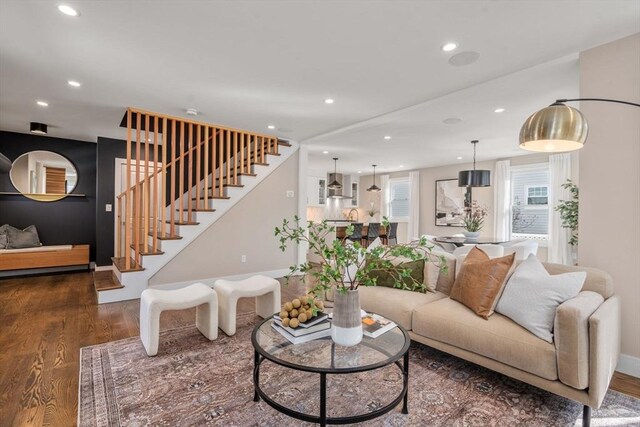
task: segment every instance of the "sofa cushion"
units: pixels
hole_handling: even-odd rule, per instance
[[[424,283],[429,289],[433,289],[443,293],[449,296],[450,291],[455,279],[456,265],[456,257],[449,253],[434,248],[431,252],[425,255],[426,259],[424,269]],[[447,267],[442,270],[441,266]]]
[[[506,285],[503,293],[496,307],[496,311],[510,318],[540,338],[551,343],[553,339],[553,326],[557,308],[561,304],[579,293],[586,276],[586,272],[575,272],[556,275],[550,275],[535,255],[530,254],[528,258],[518,266]]]
[[[363,286],[358,288],[360,292],[360,301],[362,309],[379,314],[390,319],[399,324],[408,330],[412,330],[412,317],[414,309],[425,305],[446,297],[445,294],[438,292],[417,293],[395,288],[373,286],[365,287]]]
[[[545,269],[552,275],[570,272],[576,272],[583,271],[587,273],[586,279],[582,288],[581,291],[591,291],[596,292],[603,296],[604,300],[612,296],[614,292],[613,285],[613,279],[609,274],[601,270],[594,268],[580,266],[580,267],[549,263],[543,263]]]
[[[554,345],[538,338],[506,317],[496,313],[487,320],[478,317],[469,309],[463,305],[449,298],[444,298],[419,308],[414,311],[412,326],[414,333],[476,353],[549,380],[557,380],[556,353]]]
[[[13,249],[28,248],[42,246],[35,225],[30,225],[23,230],[10,226],[6,226],[5,231],[8,242],[6,248],[9,249]]]
[[[507,279],[514,266],[515,254],[499,258],[490,259],[488,255],[475,246],[467,255],[450,293],[451,298],[462,303],[473,310],[477,314],[486,319],[493,313],[495,306]]]
[[[424,268],[425,260],[420,259],[420,260],[413,261],[409,259],[401,259],[397,260],[394,260],[393,264],[409,271],[410,277],[402,277],[400,281],[411,291],[421,292],[423,293],[428,291],[435,292],[435,286],[431,289],[427,286],[418,289],[414,284],[413,280],[420,284],[424,284]],[[369,276],[376,279],[376,285],[384,287],[396,287],[396,279],[392,274],[385,270],[381,270],[377,271],[372,271]]]

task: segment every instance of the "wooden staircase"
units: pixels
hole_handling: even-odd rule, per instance
[[[180,242],[186,233],[192,241],[195,235],[189,228],[202,229],[201,218],[205,218],[206,228],[215,220],[221,205],[226,211],[245,190],[245,179],[251,180],[251,187],[270,173],[270,155],[281,165],[281,150],[287,150],[290,156],[298,147],[273,136],[219,126],[132,108],[128,108],[125,116],[127,131],[127,161],[126,190],[116,197],[116,213],[118,224],[115,238],[117,251],[112,259],[116,278],[126,289],[128,278],[145,271],[150,264],[157,271],[161,262],[155,260],[164,258],[164,264],[177,254],[178,245],[185,246],[189,242]],[[158,166],[145,169],[144,159]],[[169,254],[164,249],[165,245],[173,245]],[[136,280],[134,285],[140,289],[143,285]]]

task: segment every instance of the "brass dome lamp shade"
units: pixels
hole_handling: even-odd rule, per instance
[[[376,182],[375,169],[377,165],[372,165],[373,167],[373,183],[370,187],[366,189],[366,191],[371,192],[380,192],[381,190],[381,188],[376,185]]]
[[[578,99],[559,99],[549,106],[537,111],[526,120],[521,129],[519,139],[519,144],[522,149],[537,152],[564,152],[577,150],[583,147],[588,134],[588,124],[582,113],[576,109],[565,105],[565,102],[582,101],[597,101],[619,103],[640,107],[640,104],[617,100],[594,98],[582,98]]]
[[[474,148],[473,165],[473,170],[465,170],[459,172],[458,183],[458,187],[486,187],[490,186],[490,170],[476,170],[476,146],[479,141],[477,140],[472,140],[471,142]]]
[[[337,177],[337,162],[338,158],[333,158],[334,161],[334,180],[330,183],[328,184],[327,188],[333,190],[338,190],[342,189],[342,185],[335,177]]]

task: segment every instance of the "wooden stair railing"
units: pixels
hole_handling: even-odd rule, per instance
[[[158,243],[163,240],[179,239],[175,225],[196,225],[193,212],[214,211],[212,204],[214,200],[227,198],[226,187],[241,187],[240,176],[256,176],[252,168],[257,165],[266,165],[266,155],[278,155],[278,145],[290,145],[272,136],[184,119],[128,107],[126,115],[127,133],[125,190],[116,197],[116,209],[118,221],[114,265],[122,272],[143,270],[142,256],[163,254]],[[151,160],[154,166],[146,166]]]

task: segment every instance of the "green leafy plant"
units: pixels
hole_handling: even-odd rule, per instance
[[[482,228],[484,224],[484,221],[488,213],[488,209],[486,207],[479,205],[477,201],[473,200],[471,207],[465,209],[467,213],[463,219],[463,227],[466,231],[471,232],[479,232]]]
[[[568,179],[561,187],[570,191],[571,199],[566,201],[562,200],[560,202],[554,209],[559,212],[562,220],[562,227],[570,229],[571,233],[571,236],[568,243],[572,246],[576,246],[578,243],[578,226],[579,190],[577,185],[572,180]]]
[[[424,290],[424,284],[417,281],[411,276],[411,269],[403,267],[403,261],[414,261],[423,259],[427,262],[433,262],[440,266],[441,270],[447,270],[443,257],[430,253],[433,246],[429,246],[425,238],[405,244],[390,246],[379,246],[367,249],[358,242],[344,244],[339,238],[327,243],[327,234],[335,232],[335,227],[330,225],[325,221],[318,223],[308,222],[306,226],[300,224],[300,219],[296,216],[293,221],[284,219],[281,227],[275,227],[275,234],[279,239],[281,251],[285,251],[289,244],[307,242],[310,250],[322,259],[321,266],[314,266],[307,262],[290,267],[286,280],[299,273],[304,274],[303,281],[309,276],[314,279],[315,286],[311,291],[317,294],[335,287],[338,292],[345,293],[349,290],[354,290],[361,286],[375,286],[377,281],[376,272],[385,271],[393,278],[395,287],[402,289]],[[353,234],[353,225],[348,225],[346,231],[346,236]],[[382,226],[389,227],[389,222],[385,217],[382,222]]]

